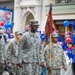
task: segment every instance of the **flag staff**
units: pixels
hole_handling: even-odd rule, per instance
[[[51,61],[52,59],[51,54],[52,42],[52,35],[50,33],[50,55],[49,56],[50,60],[50,64],[51,66]],[[52,8],[52,4],[50,4],[50,9]],[[52,28],[51,31],[52,33]],[[51,11],[52,10],[50,10],[50,11]],[[51,12],[51,14],[52,14],[52,13]]]
[[[49,54],[50,52],[49,56],[50,62],[50,67],[51,65],[52,57],[51,53],[52,43],[52,35],[51,33],[50,35],[50,47]],[[52,18],[52,6],[54,5],[50,4],[50,7],[51,11],[50,9],[51,13],[50,15]],[[52,29],[51,27],[51,32],[52,34]],[[52,75],[50,72],[49,75]],[[51,26],[52,26],[52,25],[51,24]]]

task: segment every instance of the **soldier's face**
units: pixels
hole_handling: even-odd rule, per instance
[[[57,43],[58,41],[58,37],[53,37],[52,39],[54,43]]]
[[[31,28],[32,31],[36,31],[38,28],[38,26],[32,25]]]
[[[23,35],[17,35],[16,38],[20,40],[22,36]]]

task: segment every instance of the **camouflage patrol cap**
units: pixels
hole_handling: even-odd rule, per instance
[[[15,35],[22,35],[22,32],[18,31],[17,32],[16,30]]]
[[[30,25],[32,25],[39,26],[38,21],[33,19],[31,20],[30,21]]]
[[[58,37],[58,33],[57,32],[53,32],[52,35],[52,37]]]

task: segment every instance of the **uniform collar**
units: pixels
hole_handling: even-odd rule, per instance
[[[38,39],[38,35],[37,32],[33,33],[29,31],[31,37],[37,37]]]
[[[57,46],[58,43],[52,43],[53,46]]]

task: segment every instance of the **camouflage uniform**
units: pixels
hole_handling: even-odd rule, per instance
[[[10,72],[15,73],[17,72],[17,67],[16,63],[17,65],[18,53],[18,49],[19,47],[18,46],[19,42],[16,42],[15,38],[13,39],[12,39],[9,46],[8,45],[7,55],[7,59],[12,65],[12,66],[9,70]]]
[[[4,63],[5,57],[4,59],[5,55],[5,44],[3,40],[3,36],[1,40],[0,38],[0,63]]]
[[[50,54],[49,55],[51,54],[51,57],[50,62],[51,60],[50,64],[52,68],[52,73],[51,71],[52,75],[60,75],[60,72],[61,66],[66,66],[66,62],[64,54],[62,47],[62,46],[57,43],[52,43],[52,47],[50,51],[50,45],[47,45],[46,50],[48,50]],[[54,38],[58,37],[58,33],[54,32],[52,34],[53,39]]]
[[[34,34],[29,31],[30,32],[26,32],[23,36],[20,44],[19,59],[18,57],[19,60],[18,61],[19,63],[23,63],[24,67],[24,69],[25,75],[41,75],[41,71],[40,66],[39,64],[43,61],[44,61],[43,53],[41,41],[39,35],[38,36],[37,32]]]
[[[5,59],[4,56],[5,58],[5,53],[4,55],[5,51],[5,45],[3,35],[3,33],[0,28],[0,64],[3,64]],[[3,69],[3,65],[0,65],[0,75],[2,73]]]
[[[52,48],[50,52],[51,52],[51,58],[52,56],[51,61],[52,71],[52,75],[60,75],[60,70],[62,65],[65,66],[66,66],[66,61],[64,55],[64,53],[62,47],[58,44],[53,43],[52,46]],[[49,52],[50,49],[50,46],[48,44],[46,48]]]
[[[49,56],[50,52],[51,51],[47,50],[48,45],[46,45],[44,49],[44,59],[46,63],[46,66],[47,68],[50,67],[50,63]]]

